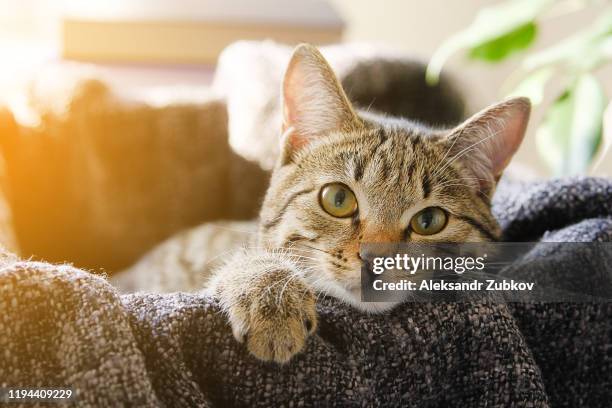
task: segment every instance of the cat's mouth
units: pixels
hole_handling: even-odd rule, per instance
[[[391,298],[386,301],[363,301],[363,295],[364,285],[372,284],[368,279],[365,283],[361,281],[362,275],[359,280],[347,282],[338,282],[344,292],[342,296],[335,296],[358,309],[368,313],[381,313],[389,310],[401,303],[405,300],[405,296],[401,295]]]
[[[361,285],[353,285],[355,286],[351,286],[346,289],[355,299],[361,300]]]
[[[342,279],[336,275],[334,270],[330,269],[325,269],[325,274],[328,279],[317,278],[314,276],[309,276],[311,283],[315,289],[342,301],[362,311],[369,313],[381,313],[389,310],[401,302],[366,302],[362,301],[362,295],[363,285],[361,273],[361,268],[356,268],[353,275],[349,278]]]
[[[354,307],[365,312],[372,313],[381,313],[389,310],[402,302],[367,302],[362,300],[362,287],[361,282],[344,285],[343,288],[343,294],[334,296]]]

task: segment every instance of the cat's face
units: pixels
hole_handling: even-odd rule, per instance
[[[282,156],[275,171],[261,212],[260,244],[273,248],[285,248],[307,266],[307,278],[315,288],[364,309],[373,311],[386,308],[389,304],[361,303],[361,267],[364,255],[360,248],[361,243],[384,242],[473,242],[495,240],[499,234],[499,228],[490,211],[490,199],[499,175],[522,140],[529,113],[529,103],[523,99],[510,100],[483,111],[453,130],[430,130],[406,121],[355,113],[328,65],[315,48],[301,45],[296,51],[290,63],[284,82],[284,128]]]

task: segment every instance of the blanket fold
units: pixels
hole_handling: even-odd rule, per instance
[[[285,366],[258,362],[235,340],[215,300],[203,293],[135,294],[121,295],[104,279],[68,266],[57,266],[6,258],[0,272],[0,386],[70,386],[77,392],[77,402],[83,406],[249,406],[309,406],[520,407],[606,407],[612,397],[612,304],[405,303],[386,315],[364,315],[332,299],[323,299],[318,306],[321,323],[317,335],[310,338],[305,351]],[[608,241],[612,232],[612,181],[584,178],[527,185],[501,183],[495,202],[495,211],[508,237],[550,241],[562,238],[575,241]],[[585,273],[590,265],[569,264],[565,271],[551,270],[547,273]]]

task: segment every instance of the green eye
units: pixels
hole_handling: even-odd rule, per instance
[[[325,186],[321,189],[320,196],[319,198],[321,207],[329,214],[335,217],[341,218],[350,217],[356,212],[358,207],[356,198],[353,192],[346,186],[340,183],[333,183]]]
[[[413,231],[420,235],[432,235],[438,233],[446,226],[448,217],[445,211],[437,207],[428,207],[415,214],[411,220],[410,224]]]

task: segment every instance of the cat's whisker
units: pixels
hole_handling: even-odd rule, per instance
[[[316,262],[318,262],[318,259],[295,253],[290,252],[285,248],[278,248],[270,249],[265,247],[259,246],[245,246],[240,249],[246,251],[271,251],[275,253],[281,254],[295,260],[306,260]],[[206,262],[204,266],[208,266],[219,258],[227,255],[236,251],[235,247],[234,249],[227,250],[217,255]]]
[[[446,182],[444,183],[436,186],[436,190],[441,190],[448,187],[453,187],[458,186],[465,187],[470,190],[475,190],[475,192],[479,194],[484,198],[488,198],[488,197],[487,193],[483,191],[480,187],[480,185],[478,186],[473,185],[466,183],[462,183],[458,182],[454,183],[450,182]],[[456,180],[459,181],[461,180]]]
[[[309,252],[305,250],[301,250],[296,248],[291,250],[283,253],[290,257],[295,257],[301,259],[309,259],[315,261],[319,260],[313,256],[310,255],[313,255]],[[300,252],[295,252],[298,251]]]
[[[365,110],[366,112],[370,112],[371,108],[376,100],[376,97],[374,97]]]
[[[453,156],[451,158],[447,163],[438,170],[436,175],[440,174],[443,171],[451,165],[462,157],[469,153],[473,150],[480,144],[486,142],[487,140],[500,134],[503,131],[499,131],[490,133],[489,135],[470,145],[463,149]]]
[[[474,177],[459,177],[454,179],[446,180],[441,183],[436,185],[437,189],[445,186],[450,183],[454,182],[458,182],[468,180],[488,181],[484,178]]]
[[[473,189],[474,187],[474,186],[464,183],[458,183],[454,184],[448,184],[443,187],[448,187],[459,186],[468,188]],[[487,194],[479,188],[477,188],[476,191],[478,193],[484,197],[486,198],[487,196]]]
[[[220,258],[225,257],[229,254],[233,253],[237,249],[233,248],[224,251],[219,254],[218,254],[207,260],[204,264],[205,269],[209,267],[212,263],[216,261]]]
[[[263,246],[245,246],[241,248],[244,250],[265,251],[266,251],[282,255],[297,256],[301,256],[300,254],[294,253],[291,252],[291,248],[287,247],[279,247],[271,248]],[[233,250],[228,250],[230,251],[234,251],[237,249],[231,249]]]
[[[287,278],[285,283],[280,291],[278,295],[277,302],[278,305],[280,305],[283,298],[283,295],[289,283],[298,277],[298,275],[296,274],[292,274],[294,275],[291,275]]]
[[[501,129],[500,131],[494,132],[474,143],[466,147],[450,158],[450,160],[441,167],[432,177],[434,177],[438,175],[444,170],[454,163],[454,162],[462,157],[474,149],[480,144],[483,143],[489,139],[496,136],[502,132]]]
[[[457,137],[455,137],[451,145],[447,150],[445,154],[432,171],[431,176],[432,178],[436,176],[437,174],[437,170],[444,164],[447,157],[450,152],[451,152],[457,141],[461,136],[462,132],[463,134],[463,129],[462,129]],[[431,173],[426,173],[429,175]]]
[[[307,250],[317,249],[314,247],[312,247],[303,243],[293,243],[287,247],[283,247],[283,249],[285,249],[290,253],[297,253],[294,251],[310,252]]]
[[[305,247],[310,249],[319,251],[325,253],[329,255],[334,256],[334,254],[328,251],[326,251],[322,249],[311,246],[305,244],[301,244]]]

